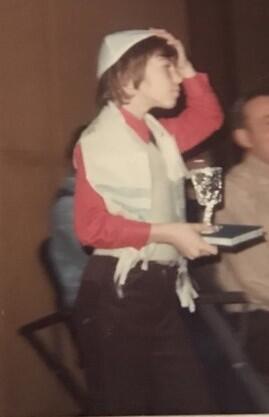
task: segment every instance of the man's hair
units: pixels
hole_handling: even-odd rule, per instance
[[[256,98],[264,96],[268,96],[269,98],[269,90],[262,89],[249,92],[243,95],[236,100],[231,109],[230,114],[230,118],[229,122],[231,131],[233,131],[237,129],[240,129],[245,127],[246,118],[245,111],[245,107],[248,102]]]
[[[135,88],[138,88],[143,79],[147,61],[152,55],[157,54],[172,60],[176,60],[178,56],[177,51],[173,46],[168,44],[164,38],[153,36],[139,42],[132,47],[111,67],[104,73],[99,81],[96,100],[99,109],[105,105],[110,99],[121,105],[127,103],[130,98],[124,89],[124,87],[129,80],[132,80]]]

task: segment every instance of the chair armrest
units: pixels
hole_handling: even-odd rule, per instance
[[[248,304],[248,301],[245,296],[243,292],[239,291],[221,291],[219,292],[205,292],[200,293],[198,298],[196,302],[200,304]]]

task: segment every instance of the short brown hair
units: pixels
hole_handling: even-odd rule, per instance
[[[111,67],[104,73],[99,81],[97,92],[97,104],[98,108],[102,107],[110,100],[117,102],[121,105],[128,102],[129,97],[124,88],[124,83],[131,79],[134,83],[135,88],[138,88],[144,76],[145,67],[148,60],[151,56],[157,53],[174,61],[178,57],[177,50],[171,45],[169,45],[165,39],[157,36],[153,36],[139,42],[132,47]]]
[[[244,128],[246,126],[246,122],[245,107],[248,102],[259,97],[265,96],[269,96],[269,89],[257,89],[246,93],[237,99],[233,105],[230,112],[230,127],[231,131]]]

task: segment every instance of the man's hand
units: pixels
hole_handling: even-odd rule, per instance
[[[196,75],[196,72],[193,67],[191,63],[186,56],[186,54],[184,46],[181,41],[177,39],[170,33],[163,29],[151,28],[150,29],[153,35],[154,35],[165,39],[169,45],[173,46],[177,51],[178,55],[178,59],[177,66],[179,71],[182,78],[190,78]]]

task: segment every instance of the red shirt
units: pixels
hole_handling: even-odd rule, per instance
[[[127,219],[122,216],[109,213],[103,199],[92,187],[86,177],[80,148],[77,144],[74,154],[74,158],[76,169],[75,214],[75,227],[78,238],[83,246],[91,246],[99,248],[115,248],[132,246],[139,249],[147,243],[149,237],[151,224]],[[183,84],[186,95],[186,109],[176,117],[170,118],[159,119],[159,121],[176,139],[179,148],[181,152],[189,150],[204,140],[220,127],[223,121],[223,115],[217,99],[211,87],[205,74],[198,74],[194,77],[190,78],[184,80]],[[144,141],[149,141],[149,131],[144,121],[140,120],[123,108],[120,108],[121,111],[126,121]]]

